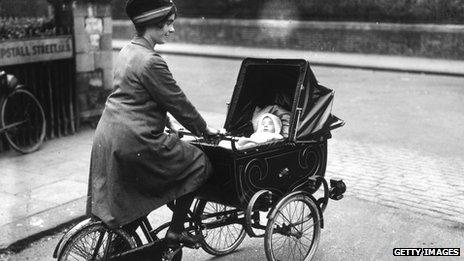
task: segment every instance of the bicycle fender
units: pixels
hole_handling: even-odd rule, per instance
[[[18,84],[12,88],[12,90],[25,89],[27,89],[25,85],[21,84]]]
[[[3,101],[5,100],[12,94],[17,90],[23,89],[24,90],[28,91],[28,89],[25,85],[19,84],[16,85],[11,88],[7,89],[7,96],[6,94],[2,100]]]
[[[58,243],[53,253],[53,258],[58,258],[61,253],[62,250],[67,241],[77,232],[85,227],[96,223],[101,222],[102,221],[96,221],[89,218],[82,221],[73,227],[65,233]]]

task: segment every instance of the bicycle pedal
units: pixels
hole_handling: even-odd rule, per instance
[[[161,260],[164,261],[171,261],[175,256],[181,249],[181,247],[179,247],[174,249],[172,248],[168,248],[163,254]]]
[[[182,245],[185,247],[192,249],[197,249],[201,248],[201,243],[197,243],[192,245],[188,244]]]

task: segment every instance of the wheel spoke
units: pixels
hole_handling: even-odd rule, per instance
[[[283,213],[279,210],[280,211],[276,211],[279,212],[284,219],[290,224],[292,223],[287,217],[283,215]]]
[[[60,261],[81,260],[97,260],[104,259],[106,255],[110,256],[130,249],[136,246],[135,243],[131,237],[121,230],[115,230],[111,232],[113,235],[111,242],[108,236],[108,229],[99,224],[91,225],[80,230],[72,236],[69,242],[65,246],[59,259]],[[103,249],[107,249],[106,253]]]
[[[290,238],[289,236],[292,247],[291,252],[292,250],[292,254],[294,258],[293,260],[299,260],[295,258],[296,251],[297,245],[295,242],[295,239],[294,238],[290,236]]]
[[[306,255],[302,249],[301,248],[301,244],[297,239],[296,242],[296,246],[298,250],[298,253],[299,251],[301,258],[302,256],[303,260]]]
[[[102,242],[106,234],[106,231],[103,231],[103,233],[101,233],[99,237],[97,242],[96,243],[92,256],[92,259],[95,259],[97,257],[98,251],[99,251],[102,244]],[[93,243],[92,246],[93,248]]]
[[[286,249],[290,250],[291,249],[291,243],[289,237],[287,243],[288,241],[288,248]],[[286,260],[294,260],[290,258],[291,252],[292,251],[289,251],[287,255],[288,259]]]
[[[84,248],[79,245],[75,245],[73,248],[75,254],[82,257],[86,259],[90,259],[91,255],[87,252],[85,248]]]
[[[315,223],[311,223],[311,225],[310,226],[306,228],[302,231],[303,233],[307,231],[315,226]]]
[[[301,212],[300,219],[301,221],[304,220],[305,215],[304,215],[306,208],[304,207],[305,205],[303,204],[303,210]],[[299,231],[302,233],[304,232],[302,232],[303,230],[303,222],[301,222]]]
[[[240,224],[233,223],[225,225],[221,225],[213,228],[205,229],[199,232],[203,234],[204,239],[202,247],[207,252],[214,255],[223,255],[232,252],[242,241],[245,235],[244,227]],[[196,215],[202,216],[207,215],[213,215],[210,217],[201,219],[202,226],[208,226],[208,224],[212,224],[220,222],[226,222],[238,214],[235,208],[216,203],[204,201],[200,201],[197,205],[199,209],[195,210]]]
[[[319,221],[317,217],[317,207],[313,201],[308,197],[300,194],[295,194],[283,199],[276,211],[270,216],[266,230],[265,244],[267,257],[269,261],[284,260],[309,260],[315,252],[319,239],[320,227],[316,225]]]
[[[295,216],[296,215],[298,214],[296,213],[299,207],[299,203],[301,202],[297,201],[296,204],[296,205],[293,209],[292,215],[290,219],[292,220],[292,224]]]
[[[277,238],[273,243],[273,245],[279,245],[277,244],[283,240],[285,243],[285,240],[289,237],[284,236],[280,236],[278,240]],[[280,245],[281,246],[275,249],[280,249],[284,246],[282,245],[284,244]]]

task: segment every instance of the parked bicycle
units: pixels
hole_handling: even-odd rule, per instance
[[[46,125],[44,112],[42,106],[32,93],[27,90],[24,85],[20,84],[15,76],[7,74],[3,71],[0,71],[0,134],[4,133],[7,140],[11,148],[21,153],[29,153],[37,150],[41,145],[45,137],[46,129]]]

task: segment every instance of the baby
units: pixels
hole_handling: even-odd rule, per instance
[[[282,128],[282,124],[279,118],[273,114],[269,113],[265,113],[260,115],[258,119],[258,126],[256,132],[252,134],[249,138],[245,137],[240,137],[236,144],[237,149],[245,149],[253,147],[258,145],[258,144],[270,141],[275,140],[283,139],[283,137],[280,133]],[[230,142],[220,141],[219,145],[230,149]]]

